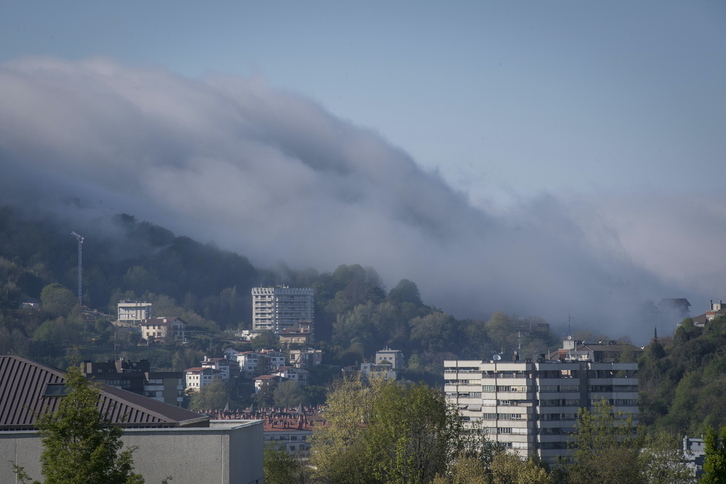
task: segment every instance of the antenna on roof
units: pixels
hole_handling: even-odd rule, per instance
[[[571,314],[568,314],[568,339],[571,339],[571,324],[570,324],[573,318],[572,318]]]

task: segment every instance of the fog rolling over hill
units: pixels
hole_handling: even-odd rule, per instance
[[[282,260],[294,267],[328,271],[343,263],[375,267],[390,289],[403,277],[417,282],[424,301],[458,317],[487,318],[494,310],[544,317],[554,324],[564,323],[571,314],[574,327],[645,341],[653,334],[652,323],[642,320],[642,302],[667,297],[688,297],[697,315],[708,299],[721,297],[718,274],[724,263],[722,206],[707,206],[708,199],[676,194],[553,193],[522,200],[517,206],[473,206],[466,196],[446,184],[436,173],[424,172],[406,152],[382,135],[337,118],[306,97],[270,87],[263,79],[214,75],[194,81],[157,68],[125,65],[103,58],[75,61],[45,58],[20,60],[0,67],[0,201],[57,211],[89,228],[98,215],[124,212],[247,256],[258,267],[270,267]],[[698,249],[708,246],[717,253],[704,254]]]

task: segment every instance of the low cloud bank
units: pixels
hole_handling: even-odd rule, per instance
[[[496,212],[470,205],[466,195],[447,185],[437,174],[423,171],[410,156],[375,133],[336,118],[308,98],[270,87],[262,79],[216,76],[193,81],[160,69],[136,67],[101,58],[74,62],[55,59],[26,59],[0,66],[0,202],[30,204],[44,210],[60,210],[60,200],[76,199],[84,210],[67,215],[88,218],[93,211],[124,212],[248,256],[255,265],[269,268],[282,259],[294,267],[328,271],[343,263],[374,267],[391,288],[403,277],[417,282],[425,301],[459,317],[486,318],[495,310],[543,317],[558,325],[573,317],[573,327],[646,341],[653,332],[652,322],[642,319],[643,301],[686,296],[694,303],[693,314],[700,314],[709,298],[719,299],[724,262],[725,206],[704,196],[645,194],[618,196],[608,193],[559,197],[545,194]],[[673,331],[671,321],[658,332]]]

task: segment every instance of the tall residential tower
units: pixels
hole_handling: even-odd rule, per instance
[[[595,404],[603,400],[616,411],[631,416],[633,426],[638,424],[638,363],[599,360],[573,344],[571,350],[560,351],[548,356],[542,355],[534,361],[504,361],[496,357],[489,361],[473,360],[444,360],[445,393],[448,401],[457,406],[466,425],[476,426],[482,429],[492,441],[499,443],[522,457],[535,456],[551,462],[568,455],[568,444],[575,429],[577,415],[580,408],[592,409]]]
[[[262,287],[252,288],[252,331],[271,331],[277,334],[286,329],[292,328],[302,321],[313,321],[314,315],[314,290],[310,288],[292,288],[286,286]]]

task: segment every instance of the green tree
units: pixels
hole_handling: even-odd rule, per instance
[[[490,466],[491,484],[554,484],[554,480],[548,473],[546,469],[533,459],[522,460],[519,456],[506,452],[498,452],[493,458]]]
[[[652,484],[688,484],[694,481],[692,473],[688,466],[683,452],[681,448],[681,442],[677,435],[662,431],[647,437],[639,458],[645,482]]]
[[[122,428],[113,425],[102,416],[97,407],[99,391],[96,385],[83,377],[79,366],[72,365],[66,375],[66,387],[69,392],[61,401],[55,413],[43,415],[37,419],[44,449],[41,455],[41,471],[45,479],[45,484],[143,484],[144,480],[142,476],[133,472],[132,448],[122,450],[123,444],[121,440]],[[28,476],[22,468],[15,467],[21,482],[29,482]]]
[[[265,444],[263,452],[264,466],[264,482],[267,484],[303,484],[308,482],[308,471],[305,465],[298,459],[287,452],[284,448],[277,445],[273,442],[269,442]]]
[[[67,316],[73,308],[78,302],[77,296],[66,287],[58,283],[53,283],[44,287],[40,296],[43,308],[54,316]]]
[[[444,475],[452,458],[464,451],[466,434],[456,411],[447,406],[442,393],[422,384],[405,385],[376,379],[366,386],[357,376],[338,380],[329,394],[325,413],[326,425],[316,428],[311,443],[311,463],[316,470],[317,476],[325,482],[340,483],[430,483],[439,475]]]
[[[594,482],[601,483],[637,484],[642,482],[639,461],[640,440],[632,421],[632,417],[616,411],[602,399],[594,404],[593,412],[584,407],[579,410],[572,448],[574,449],[573,462],[569,469],[569,482],[573,484],[589,484]]]
[[[726,482],[726,427],[720,429],[720,436],[713,428],[709,428],[704,439],[705,447],[704,473],[699,482],[701,484],[720,484]]]
[[[407,279],[402,279],[397,285],[397,286],[390,291],[388,297],[392,302],[401,303],[408,302],[413,304],[418,307],[423,305],[417,285],[413,282]]]
[[[491,484],[488,469],[483,461],[475,457],[465,456],[462,455],[456,458],[450,465],[449,476],[439,475],[434,479],[433,484]]]
[[[304,388],[296,381],[289,380],[279,383],[273,391],[274,406],[279,407],[295,407],[306,402],[306,396]]]
[[[192,410],[207,410],[205,409],[219,410],[224,409],[231,397],[228,389],[224,383],[220,381],[214,381],[197,392],[192,395],[189,407]]]
[[[459,434],[462,430],[458,414],[449,409],[442,393],[422,384],[402,385],[391,382],[387,382],[382,385],[373,402],[370,420],[366,427],[363,440],[372,465],[372,475],[380,482],[404,484],[430,482],[439,474],[445,471],[449,458],[456,454]]]

